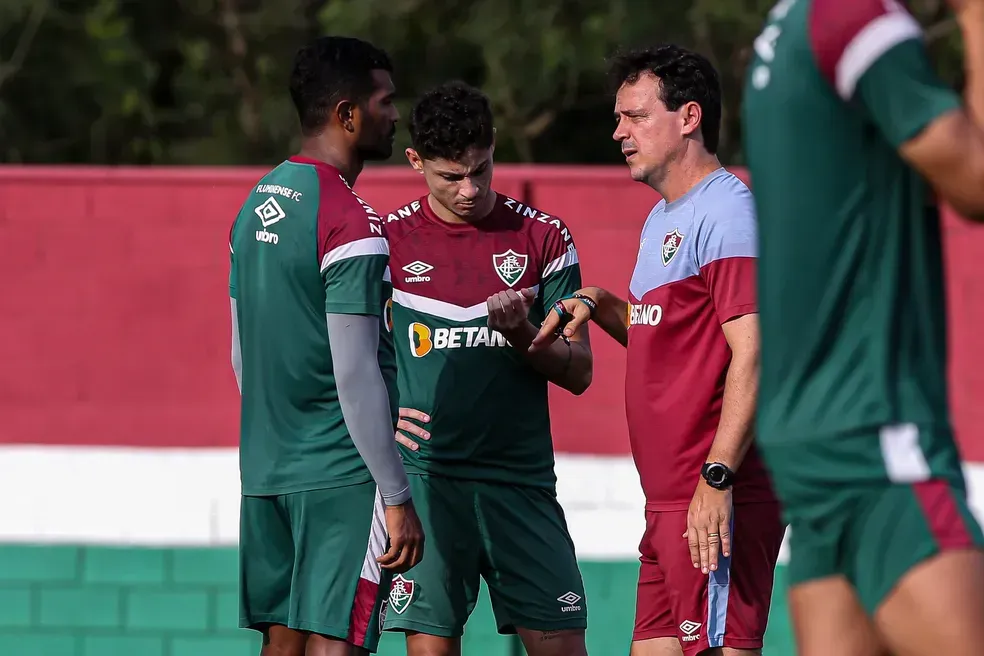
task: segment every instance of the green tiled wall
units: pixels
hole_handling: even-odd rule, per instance
[[[34,656],[258,656],[260,643],[255,633],[238,629],[237,558],[235,549],[160,549],[13,545],[0,545],[0,653]],[[587,563],[581,564],[590,606],[589,650],[593,655],[616,656],[627,654],[634,607],[635,563]],[[509,638],[496,635],[488,597],[484,595],[466,630],[464,652],[470,656],[512,656],[521,654]],[[793,654],[785,606],[780,593],[774,606],[765,654]],[[378,652],[386,656],[403,656],[401,636],[386,635]],[[781,570],[776,589],[783,589]]]

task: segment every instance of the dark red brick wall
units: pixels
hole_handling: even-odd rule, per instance
[[[233,446],[237,437],[237,395],[229,361],[228,230],[235,213],[262,169],[113,169],[0,167],[0,442],[153,446]],[[497,167],[497,189],[566,219],[576,237],[586,282],[624,290],[634,263],[639,230],[657,195],[628,179],[621,167]],[[976,332],[984,325],[984,229],[947,217],[946,231],[951,323],[952,403],[965,456],[984,462],[984,347]],[[623,350],[600,333],[595,339],[596,369],[594,386],[580,398],[554,389],[552,395],[556,442],[562,452],[627,453],[622,400]],[[424,192],[421,178],[403,167],[369,169],[356,188],[381,213]]]

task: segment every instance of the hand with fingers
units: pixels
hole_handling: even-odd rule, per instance
[[[531,288],[524,288],[518,292],[512,289],[504,290],[487,298],[488,326],[507,337],[528,322],[529,311],[536,297],[536,292]]]
[[[590,321],[594,310],[597,306],[597,300],[584,293],[588,290],[580,290],[573,297],[558,300],[548,310],[545,318],[539,330],[530,347],[530,351],[536,351],[548,346],[558,338],[567,339],[573,336],[580,326]]]
[[[398,443],[414,451],[419,450],[419,444],[416,440],[428,441],[432,435],[427,430],[413,421],[424,423],[428,423],[432,420],[427,414],[415,409],[401,407],[399,410],[399,418],[396,429],[395,438]]]
[[[425,540],[422,526],[419,518],[416,513],[411,499],[400,505],[386,506],[385,511],[385,520],[389,541],[388,550],[382,555],[376,559],[382,568],[397,573],[404,573],[420,562],[424,554],[424,544]]]
[[[705,574],[718,570],[720,556],[726,558],[731,554],[732,537],[730,533],[732,512],[732,489],[718,490],[701,481],[698,486],[690,506],[687,519],[687,531],[682,535],[687,541],[693,565]]]

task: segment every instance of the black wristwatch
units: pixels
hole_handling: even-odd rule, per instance
[[[715,462],[704,464],[701,470],[701,476],[710,487],[720,490],[726,490],[732,487],[736,473],[722,463]]]

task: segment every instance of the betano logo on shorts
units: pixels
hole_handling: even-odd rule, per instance
[[[408,333],[410,349],[413,356],[419,358],[423,357],[435,349],[439,350],[484,347],[505,347],[509,344],[502,334],[485,326],[479,327],[475,326],[432,329],[421,323],[415,322],[410,324]]]
[[[628,304],[627,326],[631,326],[639,324],[653,326],[658,325],[661,321],[663,312],[661,306],[657,304]]]

